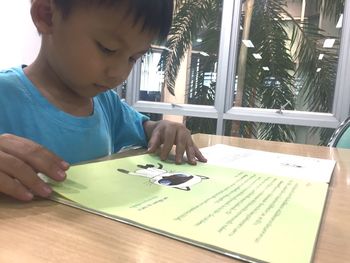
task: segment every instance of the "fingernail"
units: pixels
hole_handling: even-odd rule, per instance
[[[60,170],[57,172],[57,173],[60,179],[65,179],[66,177],[66,173],[64,171]]]
[[[46,185],[45,184],[42,188],[45,194],[48,195],[52,193],[52,189],[48,186]]]
[[[27,192],[24,193],[24,197],[28,200],[32,199],[34,197],[32,193],[27,191]]]
[[[62,160],[61,165],[63,169],[68,169],[70,165],[70,164],[64,161],[63,162]]]
[[[197,164],[195,157],[194,159],[193,157],[190,161],[190,163],[194,165]]]

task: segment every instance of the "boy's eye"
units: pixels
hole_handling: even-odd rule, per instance
[[[110,55],[110,54],[114,54],[116,51],[117,50],[112,50],[108,48],[107,48],[100,43],[98,42],[97,41],[97,45],[100,50],[104,53]]]

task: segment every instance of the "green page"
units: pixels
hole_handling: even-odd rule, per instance
[[[237,170],[200,163],[196,166],[182,165],[159,161],[158,156],[142,155],[120,159],[74,166],[69,169],[67,178],[64,183],[52,183],[54,191],[81,206],[98,213],[160,233],[235,257],[240,257],[248,260],[274,262],[307,262],[311,261],[327,193],[327,183],[310,182]]]

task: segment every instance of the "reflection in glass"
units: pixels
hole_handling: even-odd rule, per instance
[[[225,135],[231,136],[232,131],[232,127],[238,124],[241,130],[239,131],[240,137],[269,140],[272,141],[277,141],[299,143],[305,144],[320,145],[327,145],[334,130],[330,128],[320,128],[299,126],[270,123],[248,122],[227,120],[225,124]]]
[[[222,0],[215,1],[204,0],[206,1],[177,1],[176,12],[168,41],[162,46],[153,46],[150,52],[143,57],[140,96],[141,100],[158,101],[179,104],[214,105],[216,84],[217,62],[221,24]]]
[[[163,115],[161,114],[154,113],[140,112],[143,114],[149,117],[151,121],[158,121],[163,119]]]
[[[140,90],[139,99],[145,101],[153,101],[157,102],[161,101],[161,96],[162,90],[164,83],[164,71],[159,68],[159,63],[161,55],[162,49],[153,48],[142,57],[141,72]]]
[[[292,0],[284,1],[273,0],[269,1],[260,1],[248,0],[243,3],[242,12],[240,42],[240,53],[237,68],[238,81],[235,87],[236,93],[233,105],[237,106],[276,109],[293,109],[321,112],[331,112],[339,49],[339,44],[343,5],[343,1],[322,1],[312,0],[296,1]]]
[[[239,57],[230,63],[236,64],[235,82],[232,88],[233,94],[232,106],[241,107],[274,109],[282,115],[284,110],[296,110],[329,113],[332,109],[340,42],[344,1],[324,0],[242,0],[242,10],[239,39]],[[155,83],[165,82],[160,87],[158,96],[151,96],[150,100],[160,99],[161,102],[213,105],[215,100],[217,61],[221,24],[222,0],[178,1],[174,21],[168,41],[159,52],[161,64],[157,63],[157,70],[161,70],[160,80]],[[282,125],[256,125],[257,131],[253,137],[253,129],[245,122],[236,121],[230,124],[228,135],[288,141],[294,141],[299,137],[300,129]],[[150,92],[147,87],[145,92]],[[150,71],[145,70],[144,74]]]
[[[192,117],[188,116],[187,118],[186,116],[186,127],[190,130],[192,134],[199,133],[212,134],[216,134],[216,130],[217,120],[215,119],[206,118]]]
[[[149,117],[152,121],[167,120],[185,124],[185,125],[191,132],[193,134],[197,133],[216,134],[216,130],[217,120],[215,119],[186,116],[180,116],[161,114],[143,112],[141,113]]]
[[[237,82],[235,86],[233,106],[239,107],[263,108],[281,110],[295,110],[321,112],[329,113],[332,109],[338,59],[341,22],[342,13],[344,1],[313,0],[293,1],[264,0],[260,1],[248,0],[243,2],[242,11],[239,56],[237,66]],[[264,130],[264,135],[260,132],[259,138],[275,138],[279,140],[293,141],[296,134],[290,127],[279,125],[272,125],[260,128]],[[249,127],[244,127],[244,123],[234,122],[231,127],[231,135],[238,135],[249,136]]]
[[[126,97],[127,81],[124,81],[123,83],[115,88],[114,89],[114,90],[118,95],[121,99],[125,100],[126,98]]]

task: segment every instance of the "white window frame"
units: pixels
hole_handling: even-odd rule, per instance
[[[163,114],[188,116],[217,119],[217,127],[216,134],[223,135],[224,131],[224,120],[235,120],[255,122],[261,122],[312,127],[336,128],[342,120],[348,117],[350,108],[350,52],[347,46],[350,41],[350,0],[345,1],[338,67],[332,113],[327,113],[287,110],[266,109],[239,107],[232,107],[233,96],[232,89],[227,87],[233,87],[236,73],[236,66],[235,62],[238,55],[240,20],[242,0],[223,0],[223,8],[220,43],[219,50],[217,80],[215,100],[215,105],[213,106],[182,104],[175,104],[159,102],[138,101],[141,73],[141,61],[137,62],[127,81],[126,102],[140,112],[145,112]]]

